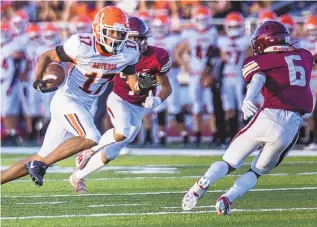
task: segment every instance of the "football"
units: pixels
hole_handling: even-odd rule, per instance
[[[48,87],[57,87],[61,86],[64,82],[66,74],[64,69],[61,64],[55,63],[50,63],[46,68],[43,73],[42,79],[45,81]]]

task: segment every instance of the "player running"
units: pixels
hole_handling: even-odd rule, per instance
[[[107,103],[108,112],[114,127],[103,134],[98,145],[87,150],[77,157],[76,165],[79,170],[75,171],[70,177],[70,181],[76,192],[87,192],[86,186],[84,181],[86,176],[104,166],[113,160],[117,158],[121,149],[125,147],[134,140],[142,125],[142,119],[145,113],[146,108],[154,109],[171,94],[172,90],[167,74],[171,66],[171,59],[168,54],[164,49],[146,45],[149,33],[149,29],[146,22],[136,17],[129,17],[129,26],[131,30],[129,37],[130,40],[134,40],[138,45],[141,52],[141,56],[140,60],[136,66],[136,70],[139,74],[140,80],[144,80],[149,82],[149,89],[137,95],[127,84],[127,77],[122,72],[114,78],[114,87],[113,91],[109,96]],[[161,85],[161,91],[155,96],[156,91],[155,86]]]
[[[46,132],[43,144],[38,153],[19,162],[2,172],[1,177],[1,184],[5,183],[26,175],[29,173],[35,183],[41,187],[47,166],[72,155],[90,148],[98,144],[100,138],[100,134],[95,125],[92,116],[89,111],[92,104],[95,100],[105,89],[110,80],[112,80],[116,73],[121,72],[127,75],[127,84],[132,92],[140,92],[142,87],[142,83],[138,81],[138,77],[135,72],[135,65],[139,59],[139,54],[138,45],[132,41],[127,41],[129,29],[128,24],[128,17],[122,10],[116,7],[110,6],[99,10],[94,19],[93,26],[93,33],[82,33],[76,34],[70,37],[63,46],[59,46],[42,54],[37,63],[35,69],[35,78],[34,87],[38,90],[45,92],[50,91],[42,79],[43,72],[47,65],[52,62],[71,62],[73,66],[63,86],[57,90],[52,100],[50,107],[52,116],[51,121]]]
[[[270,172],[274,168],[279,165],[295,144],[298,138],[298,131],[303,120],[302,115],[312,111],[313,103],[312,95],[309,84],[311,77],[311,73],[314,62],[314,58],[311,53],[304,49],[297,49],[291,47],[290,38],[290,33],[284,25],[276,21],[266,21],[258,27],[251,42],[254,56],[250,57],[245,60],[242,72],[245,80],[249,85],[242,109],[245,119],[254,116],[249,124],[240,131],[231,143],[223,156],[223,160],[213,163],[202,178],[199,179],[189,190],[184,197],[182,203],[183,210],[190,210],[195,206],[197,202],[214,182],[240,167],[251,153],[260,147],[260,152],[253,161],[249,170],[237,179],[234,185],[225,193],[219,197],[216,203],[216,211],[218,215],[229,215],[232,202],[243,195],[254,187],[257,182],[259,177]],[[261,91],[265,99],[263,107],[259,109],[255,106],[254,101],[256,97]]]

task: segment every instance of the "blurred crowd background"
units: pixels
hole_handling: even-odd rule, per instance
[[[204,5],[210,9],[212,16],[212,24],[217,28],[219,35],[225,35],[224,21],[229,12],[240,12],[245,19],[244,23],[246,35],[251,35],[256,27],[261,13],[268,10],[279,16],[287,14],[291,16],[295,22],[293,35],[304,40],[307,34],[303,26],[306,19],[317,12],[317,3],[313,1],[247,1],[243,2],[235,1],[200,1],[196,0],[188,1],[146,1],[142,0],[94,1],[77,1],[69,0],[67,1],[1,1],[1,32],[4,33],[3,25],[7,24],[12,25],[18,13],[27,24],[28,35],[36,34],[36,24],[40,27],[42,36],[47,49],[61,44],[72,34],[80,31],[79,25],[88,24],[93,20],[95,14],[100,8],[111,5],[115,5],[121,8],[129,15],[139,16],[151,25],[151,20],[159,15],[168,16],[170,21],[169,32],[175,34],[179,34],[185,29],[192,24],[193,10],[198,6]],[[181,97],[182,111],[185,117],[185,129],[179,130],[173,116],[166,114],[166,125],[164,130],[157,126],[158,117],[156,112],[150,113],[151,117],[146,119],[145,129],[140,134],[134,144],[152,146],[166,146],[170,143],[185,142],[189,147],[192,141],[195,146],[200,146],[204,142],[203,146],[224,147],[229,143],[232,137],[229,131],[220,141],[215,136],[217,129],[217,114],[211,119],[206,117],[204,126],[199,135],[193,128],[193,122],[187,88],[190,75],[182,68],[178,78],[181,88]],[[41,145],[46,126],[49,119],[49,101],[38,101],[43,105],[36,107],[25,106],[24,109],[41,108],[39,117],[29,116],[28,112],[22,109],[15,115],[15,119],[9,119],[4,125],[4,115],[1,120],[1,133],[2,145],[14,146],[18,145],[27,146]],[[104,110],[98,110],[97,102],[93,113],[97,112],[96,117],[96,123],[101,132],[111,127]],[[307,124],[302,133],[302,143],[308,145],[314,142],[315,138],[314,127]],[[244,127],[244,123],[237,107],[238,128]],[[18,97],[15,106],[23,106],[23,96],[23,91]],[[230,131],[230,127],[224,124],[219,126]],[[22,72],[18,79],[23,82]],[[6,98],[3,91],[1,101]],[[49,99],[51,97],[42,97],[42,100]],[[7,75],[1,75],[1,80]],[[216,110],[218,103],[214,103]],[[30,67],[29,73],[33,71]],[[107,94],[102,95],[106,98]],[[317,149],[317,145],[313,148]]]

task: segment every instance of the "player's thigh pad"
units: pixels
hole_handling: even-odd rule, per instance
[[[59,122],[58,122],[53,118],[52,118],[46,131],[43,143],[38,154],[39,155],[44,158],[48,155],[55,149],[64,141],[72,137],[73,135],[67,131],[64,127],[61,126]]]
[[[223,160],[235,168],[239,168],[244,162],[247,157],[254,151],[260,147],[261,143],[261,139],[263,135],[262,128],[265,123],[260,119],[261,112],[258,112],[249,123],[249,124],[239,131],[235,137],[231,142],[228,148],[223,156]]]
[[[143,117],[145,112],[145,108],[131,104],[123,100],[123,99],[113,92],[109,95],[109,97],[107,102],[107,106],[108,112],[115,129],[115,132],[123,135],[127,138],[130,138],[133,133],[132,132],[136,130],[131,127],[141,128],[142,120]]]
[[[94,120],[92,115],[83,105],[78,102],[74,98],[67,96],[60,88],[55,94],[51,102],[51,113],[53,118],[65,129],[72,134],[78,136],[84,137],[88,139],[92,140],[98,143],[101,135],[94,124]]]
[[[203,90],[200,84],[200,76],[198,75],[191,75],[189,78],[189,95],[191,100],[192,108],[192,112],[193,114],[197,114],[201,112],[204,101],[203,94]]]
[[[295,145],[298,138],[298,130],[303,119],[298,115],[290,111],[268,110],[265,114],[269,115],[274,119],[267,119],[266,128],[263,127],[264,131],[262,140],[264,145],[261,151],[257,157],[253,161],[251,167],[254,171],[261,175],[267,173],[280,163],[283,159],[293,147]]]

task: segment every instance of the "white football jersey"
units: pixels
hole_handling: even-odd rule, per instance
[[[242,76],[242,68],[246,50],[248,49],[250,45],[251,37],[247,36],[243,36],[235,39],[230,39],[229,37],[225,36],[221,36],[218,40],[217,45],[218,47],[224,55],[226,62],[225,67],[224,65],[223,73],[224,75],[233,76],[238,75]]]
[[[151,36],[148,40],[148,43],[149,45],[159,47],[164,49],[168,52],[170,57],[171,57],[173,63],[174,59],[175,47],[180,43],[181,39],[178,35],[172,34],[170,34],[160,39],[152,37]]]
[[[13,59],[11,56],[12,52],[11,51],[11,47],[10,43],[6,43],[8,44],[1,45],[1,52],[0,57],[1,71],[0,75],[1,79],[1,83],[2,83],[7,80],[11,81],[13,77],[13,74],[15,70]]]
[[[129,65],[135,65],[139,60],[139,55],[140,55],[138,47],[136,43],[130,40],[126,41],[124,47],[114,55],[104,56],[97,51],[96,41],[92,33],[80,33],[71,36],[64,44],[63,47],[66,54],[73,60],[74,66],[69,72],[66,82],[62,88],[65,93],[79,101],[85,106],[90,108],[91,105],[96,98],[101,94],[102,94],[110,80],[112,80],[116,73],[120,72]]]
[[[209,47],[216,44],[218,36],[217,30],[213,27],[210,28],[210,29],[204,32],[200,32],[194,29],[190,29],[184,30],[182,31],[181,36],[182,40],[187,40],[190,48],[190,56],[189,65],[193,75],[200,75],[203,71],[206,65],[207,59],[207,55]]]

